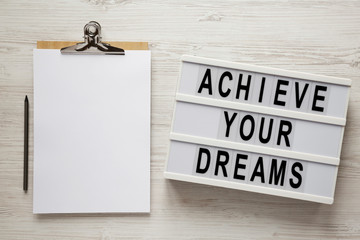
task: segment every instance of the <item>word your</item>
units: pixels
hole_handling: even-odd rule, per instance
[[[300,161],[291,162],[286,160],[281,160],[276,157],[270,157],[271,160],[268,172],[265,168],[265,156],[258,155],[257,159],[253,159],[251,164],[247,163],[252,156],[250,154],[238,152],[233,155],[228,151],[224,150],[216,150],[213,157],[209,148],[203,147],[199,147],[198,152],[195,173],[198,175],[204,175],[211,169],[214,171],[212,176],[220,176],[224,178],[230,178],[242,181],[248,181],[250,184],[258,179],[259,183],[283,187],[287,181],[292,189],[296,189],[300,187],[303,181],[303,174],[304,167]],[[251,165],[253,166],[248,172],[244,170]],[[290,174],[286,174],[288,168],[290,168]],[[211,163],[213,163],[213,167],[210,169]]]
[[[310,83],[299,80],[280,79],[279,77],[271,76],[271,80],[266,79],[270,77],[262,76],[259,88],[254,88],[255,82],[255,73],[240,73],[233,75],[235,71],[221,70],[217,73],[218,78],[211,72],[215,69],[207,68],[202,76],[199,76],[201,80],[197,90],[197,93],[204,96],[213,96],[217,91],[217,95],[221,98],[226,98],[230,99],[232,97],[234,101],[238,100],[249,101],[254,98],[250,94],[257,95],[254,97],[255,101],[254,104],[264,102],[264,96],[270,94],[273,96],[270,105],[281,107],[285,107],[290,104],[291,99],[295,102],[295,109],[308,108],[309,111],[321,113],[325,111],[327,91],[329,87],[324,84],[316,83],[312,85],[312,89],[310,89]],[[303,106],[303,104],[307,104],[308,100],[310,102],[309,106]],[[271,91],[271,93],[267,93],[267,91]]]
[[[277,134],[275,142],[279,147],[283,141],[286,147],[290,147],[290,138],[289,136],[292,132],[293,127],[291,121],[283,119],[276,121],[277,127],[274,127],[275,123],[274,118],[269,116],[262,116],[257,119],[253,115],[249,113],[241,114],[237,112],[230,113],[227,111],[223,111],[224,121],[226,128],[219,128],[225,130],[224,135],[227,139],[230,135],[231,129],[236,129],[240,137],[244,141],[248,141],[255,137],[260,140],[258,141],[263,144],[268,144],[271,139],[272,134]],[[259,121],[259,127],[257,127],[257,131],[255,134],[256,124],[255,118]],[[231,127],[235,125],[235,127]]]

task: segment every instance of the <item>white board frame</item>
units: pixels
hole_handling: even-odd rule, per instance
[[[272,150],[263,152],[261,147],[253,146],[248,147],[239,143],[234,143],[215,139],[205,138],[182,134],[173,132],[176,109],[176,102],[186,102],[204,105],[214,106],[267,114],[274,114],[279,116],[290,117],[305,120],[337,125],[342,126],[342,131],[341,138],[339,142],[339,157],[337,158],[305,153],[301,153],[283,150],[281,155],[291,158],[317,162],[336,166],[335,176],[335,180],[332,187],[333,191],[332,197],[327,197],[298,192],[253,185],[238,183],[215,179],[171,172],[167,172],[170,152],[170,145],[165,166],[164,177],[168,179],[177,180],[209,185],[242,190],[279,196],[292,198],[328,204],[332,204],[334,200],[334,195],[342,145],[350,92],[347,92],[345,111],[345,117],[343,118],[300,112],[291,111],[235,102],[230,102],[219,99],[211,99],[187,94],[179,93],[182,69],[184,62],[234,69],[300,79],[350,87],[352,83],[350,79],[325,76],[286,70],[225,61],[194,56],[184,55],[181,59],[182,62],[177,85],[177,91],[175,99],[171,131],[169,137],[171,141],[177,141],[214,146],[219,146],[231,149],[236,149],[236,146],[240,146],[246,150],[252,152],[258,152],[266,154],[273,154]]]

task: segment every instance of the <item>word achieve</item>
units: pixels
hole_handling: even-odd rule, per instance
[[[231,71],[224,70],[218,74],[218,79],[213,79],[211,68],[207,68],[203,76],[199,76],[201,80],[196,93],[206,96],[213,96],[216,90],[221,99],[231,98],[228,96],[233,96],[234,100],[235,101],[240,99],[244,101],[248,101],[253,98],[250,94],[256,95],[254,104],[263,102],[263,98],[266,94],[266,91],[271,91],[272,99],[271,105],[285,107],[288,105],[292,97],[295,101],[295,109],[300,109],[305,102],[306,98],[310,99],[309,111],[321,113],[325,111],[326,101],[328,86],[318,83],[314,83],[313,89],[310,89],[310,83],[299,80],[291,80],[281,79],[275,76],[271,76],[276,82],[271,81],[264,76],[261,79],[260,87],[257,89],[251,87],[255,84],[254,77],[256,73],[248,73],[245,81],[243,72],[234,77]],[[234,84],[229,84],[227,83],[234,81]],[[254,91],[250,92],[252,88]],[[287,95],[291,95],[288,98]]]

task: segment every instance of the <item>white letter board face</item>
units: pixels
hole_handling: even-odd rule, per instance
[[[216,60],[191,56],[183,56],[174,112],[169,151],[165,173],[166,178],[263,193],[329,204],[333,203],[334,193],[344,131],[351,80],[296,72]]]

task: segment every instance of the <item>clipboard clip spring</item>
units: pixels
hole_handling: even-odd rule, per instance
[[[80,42],[75,45],[67,47],[61,49],[61,54],[71,54],[102,55],[125,55],[125,51],[123,49],[111,46],[110,44],[102,42],[101,31],[101,27],[99,23],[95,21],[91,21],[84,26],[84,42]]]

